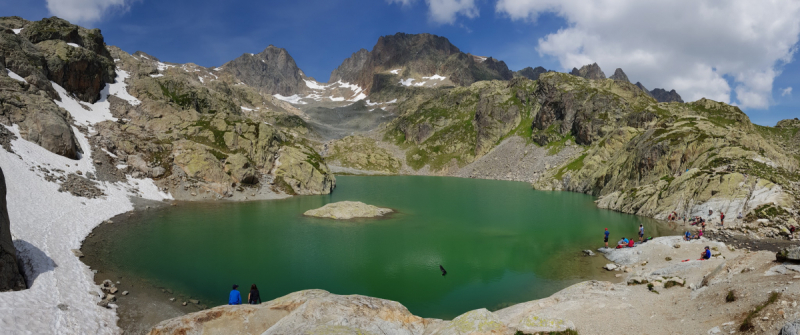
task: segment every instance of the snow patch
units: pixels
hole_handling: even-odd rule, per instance
[[[279,94],[275,94],[274,97],[280,100],[288,102],[292,104],[305,104],[307,103],[300,100],[304,97],[302,97],[296,94],[295,94],[291,96],[283,96]]]
[[[27,83],[27,81],[22,77],[13,72],[9,69],[6,69],[7,73],[11,78],[21,82],[23,82]]]
[[[202,83],[204,83],[204,79],[200,76],[198,76],[199,81]]]
[[[447,79],[447,77],[441,76],[437,74],[434,75],[429,77],[422,77],[422,79],[439,80],[443,80]]]
[[[156,78],[160,77],[162,77],[165,75],[158,73],[160,74],[151,74],[150,77]]]
[[[21,32],[24,28],[19,28],[17,29],[12,29],[12,31],[16,34],[20,34]]]
[[[411,78],[407,78],[409,79],[400,80],[399,83],[400,84],[404,86],[412,86],[415,79]]]
[[[348,100],[349,101],[357,101],[365,99],[367,96],[363,92],[356,95],[356,96]]]
[[[254,111],[255,109],[248,108],[243,106],[240,106],[242,110],[249,111]]]
[[[172,65],[161,62],[158,62],[157,65],[158,70],[161,71],[174,67],[176,66],[174,65]]]
[[[390,73],[395,74],[400,74],[398,73],[402,70],[400,69],[393,69],[395,70],[391,70]]]
[[[78,197],[66,192],[58,192],[59,184],[45,180],[38,167],[46,168],[57,174],[54,169],[64,170],[66,174],[78,171],[95,173],[91,149],[85,135],[72,128],[85,154],[78,161],[54,154],[35,144],[21,138],[18,126],[6,127],[18,137],[10,143],[16,155],[0,149],[0,166],[7,177],[9,219],[12,223],[11,232],[20,257],[25,260],[24,270],[28,278],[35,278],[28,290],[0,294],[0,321],[4,333],[115,334],[122,332],[116,325],[115,310],[98,307],[99,296],[89,292],[99,292],[93,280],[93,274],[89,268],[71,253],[70,249],[79,249],[83,240],[97,224],[114,216],[133,209],[129,196],[138,196],[155,200],[162,200],[170,197],[161,193],[152,181],[131,179],[124,183],[97,182],[97,187],[103,190],[105,196],[94,199]],[[65,313],[53,306],[64,303],[69,306],[69,312]]]
[[[312,80],[303,79],[307,87],[317,90],[323,90],[329,87],[331,85],[324,85]]]
[[[62,87],[54,82],[50,82],[62,100],[60,101],[54,100],[55,103],[69,112],[78,124],[90,126],[96,123],[108,120],[117,121],[112,115],[110,111],[110,104],[107,99],[110,94],[126,101],[132,105],[137,105],[141,103],[138,99],[132,96],[127,92],[125,80],[129,75],[125,70],[117,70],[117,76],[114,83],[107,84],[101,92],[101,96],[99,100],[92,104],[87,103],[77,100]]]
[[[81,48],[81,46],[75,43],[66,43],[70,46],[77,48]]]

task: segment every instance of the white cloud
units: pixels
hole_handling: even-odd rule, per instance
[[[622,68],[633,81],[640,81],[648,88],[660,87],[677,90],[687,102],[704,97],[737,104],[744,108],[767,108],[770,103],[774,78],[780,74],[780,66],[792,60],[800,32],[800,1],[788,0],[755,1],[745,0],[680,0],[666,1],[610,0],[585,1],[577,0],[497,0],[496,11],[514,20],[534,21],[543,13],[552,13],[565,19],[568,26],[539,39],[537,49],[540,54],[556,57],[565,71],[596,61],[608,75],[617,67]],[[736,92],[736,101],[732,101],[731,91]],[[733,80],[733,88],[725,79]]]
[[[792,91],[792,87],[787,87],[781,90],[781,96],[787,96],[787,95],[791,96]]]
[[[48,9],[51,14],[67,20],[73,23],[89,23],[98,21],[106,14],[115,10],[127,10],[129,4],[136,0],[46,0]]]
[[[457,15],[462,15],[468,18],[473,18],[478,17],[479,11],[474,0],[425,0],[429,7],[429,15],[431,20],[438,23],[444,23],[451,24],[455,23]]]
[[[475,4],[475,0],[424,0],[429,9],[429,19],[435,23],[444,24],[454,24],[458,15],[459,15],[469,18],[474,18],[479,16],[479,10]],[[389,4],[396,3],[406,7],[417,1],[415,0],[386,0]]]

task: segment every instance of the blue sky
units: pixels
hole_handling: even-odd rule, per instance
[[[648,88],[675,88],[685,98],[705,96],[742,105],[755,124],[774,125],[779,119],[800,117],[800,101],[793,96],[800,91],[782,94],[786,87],[800,87],[800,68],[793,56],[769,63],[780,55],[764,59],[744,54],[738,59],[724,59],[711,52],[686,55],[669,55],[677,64],[661,61],[662,66],[633,63],[620,55],[633,54],[640,45],[624,40],[615,40],[614,30],[605,26],[591,26],[581,21],[581,13],[567,7],[547,9],[532,8],[530,0],[396,0],[392,3],[380,0],[349,1],[345,0],[272,1],[148,0],[30,0],[22,1],[0,0],[1,15],[16,15],[35,20],[61,13],[62,17],[76,15],[54,9],[59,2],[71,7],[92,6],[95,1],[111,1],[125,4],[103,10],[97,19],[72,19],[83,26],[100,28],[108,44],[115,45],[128,52],[144,51],[166,61],[180,63],[192,62],[204,66],[218,66],[245,53],[258,53],[270,44],[287,49],[304,72],[320,81],[327,81],[331,71],[354,52],[362,48],[371,49],[379,36],[398,32],[415,33],[427,32],[446,37],[463,51],[504,60],[512,70],[538,66],[564,71],[585,61],[597,61],[607,75],[611,75],[617,66],[622,67],[633,82],[640,81]],[[678,73],[672,67],[682,68],[682,60],[715,65],[732,69],[709,80],[692,74],[672,78],[658,73]],[[768,68],[777,72],[770,77],[772,88],[745,79],[738,84],[736,74],[764,70]],[[749,103],[737,96],[736,86],[757,93],[762,102]],[[433,6],[438,2],[451,5],[450,20],[434,16],[442,11]],[[601,36],[578,38],[567,34],[581,31],[611,31]],[[591,43],[597,39],[604,45],[620,45],[612,53]],[[732,39],[731,50],[745,50],[749,44]],[[796,47],[797,40],[785,37],[775,37],[774,45],[787,41]],[[709,40],[726,40],[726,36],[708,36]],[[577,48],[570,49],[574,41],[583,41]],[[747,68],[734,64],[744,63],[753,63]],[[632,15],[621,8],[621,15]],[[717,84],[718,90],[705,89]],[[674,83],[685,87],[667,87]],[[682,34],[677,27],[673,35]],[[705,63],[703,56],[712,59]]]

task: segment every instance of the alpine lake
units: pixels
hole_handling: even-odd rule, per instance
[[[449,319],[477,308],[496,310],[518,303],[543,298],[577,282],[593,279],[614,280],[614,274],[601,268],[608,262],[602,255],[584,256],[582,250],[602,248],[604,227],[610,230],[612,247],[621,237],[636,238],[639,225],[643,223],[647,237],[676,234],[668,226],[655,220],[596,208],[594,198],[583,193],[534,191],[529,184],[520,182],[420,176],[338,176],[336,189],[331,195],[299,196],[281,200],[242,202],[180,202],[176,205],[140,211],[128,218],[101,225],[83,249],[91,268],[109,269],[114,273],[144,279],[159,287],[166,287],[211,306],[225,304],[232,284],[238,284],[245,301],[251,284],[257,284],[263,301],[306,289],[323,289],[336,294],[358,294],[399,301],[414,314],[424,317]],[[302,216],[305,211],[343,200],[359,201],[376,206],[392,208],[397,212],[377,219],[335,220]],[[448,272],[443,277],[440,265]]]

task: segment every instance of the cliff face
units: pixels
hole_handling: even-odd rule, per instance
[[[7,194],[4,174],[0,168],[0,291],[19,290],[26,289],[26,285],[23,277],[20,271],[16,255],[16,251],[11,238],[9,215],[8,215],[6,198]]]
[[[329,82],[343,81],[355,84],[369,92],[373,89],[374,76],[378,73],[399,70],[394,74],[399,74],[405,77],[415,76],[444,76],[457,85],[465,86],[477,81],[483,80],[502,79],[507,80],[512,78],[513,74],[502,61],[498,61],[490,57],[477,57],[463,53],[446,38],[429,34],[412,34],[398,33],[394,35],[381,36],[371,51],[361,50],[347,59],[336,69],[332,72]]]
[[[240,80],[249,86],[256,88],[267,94],[279,94],[285,96],[290,96],[305,91],[306,86],[303,80],[302,71],[299,69],[294,60],[285,49],[270,45],[263,52],[256,54],[245,54],[221,66],[223,70],[229,72],[236,78]]]

